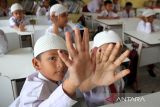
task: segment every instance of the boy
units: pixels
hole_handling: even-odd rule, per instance
[[[36,13],[37,16],[47,16],[48,17],[49,16],[50,4],[49,5],[50,1],[51,0],[42,0],[42,6],[39,6]]]
[[[114,13],[112,10],[113,6],[112,8],[112,2],[108,0],[104,2],[105,10],[104,10],[99,14],[98,19],[115,19],[119,18],[118,14]]]
[[[16,3],[12,5],[11,8],[11,12],[12,16],[9,20],[10,26],[11,27],[17,30],[21,31],[25,31],[25,25],[28,24],[29,24],[29,20],[26,20],[23,12],[23,7],[18,3]]]
[[[65,32],[70,32],[72,35],[73,37],[73,31],[71,27],[67,24],[68,22],[68,14],[67,10],[63,5],[59,4],[56,4],[52,6],[50,10],[50,18],[52,22],[52,26],[51,26],[46,30],[46,34],[51,34],[51,35],[55,33],[55,34],[59,35],[63,38],[65,39]]]
[[[121,12],[121,17],[124,18],[130,18],[135,17],[135,12],[132,8],[132,3],[131,2],[127,2],[125,5],[125,9]]]
[[[97,86],[105,85],[109,85],[128,74],[130,72],[127,70],[125,70],[121,73],[115,74],[114,70],[121,64],[128,54],[126,52],[119,57],[119,58],[114,61],[107,61],[109,60],[102,61],[102,58],[105,59],[105,57],[113,57],[114,60],[114,55],[117,55],[116,52],[107,51],[106,53],[101,53],[100,49],[97,50],[100,52],[97,52],[96,57],[90,57],[89,50],[89,38],[88,31],[89,30],[85,29],[83,38],[81,39],[80,31],[75,29],[75,49],[71,41],[71,37],[69,32],[66,33],[66,46],[64,40],[60,37],[56,35],[46,35],[41,37],[36,43],[34,49],[34,57],[32,61],[34,68],[38,71],[28,77],[26,80],[19,97],[15,101],[10,107],[31,107],[29,106],[36,107],[70,107],[78,101],[75,101],[76,90],[80,88],[82,90],[88,90],[93,88]],[[69,77],[62,82],[64,77],[67,70],[68,66]],[[85,84],[89,77],[89,85],[87,82],[87,85],[83,87],[81,85],[82,83]],[[67,49],[69,50],[70,59],[68,56]],[[87,86],[88,86],[88,89],[83,89]],[[94,67],[96,63],[96,68]],[[106,78],[109,79],[110,80],[106,80]],[[67,44],[67,48],[66,47]]]
[[[112,103],[115,103],[118,96],[120,96],[120,93],[122,93],[124,87],[124,83],[123,79],[122,79],[118,81],[113,84],[109,85],[110,86],[105,86],[97,87],[93,89],[88,92],[84,93],[85,99],[88,105],[88,107],[95,107],[104,105]],[[96,52],[96,48],[100,48],[104,50],[106,50],[106,49],[109,45],[110,44],[114,44],[118,43],[118,42],[122,44],[122,42],[119,36],[120,35],[118,35],[114,32],[110,30],[111,31],[103,31],[97,34],[94,38],[93,44],[92,48],[94,48],[91,50]],[[115,46],[121,48],[120,44],[119,43],[118,45]],[[117,72],[120,72],[120,69],[117,69]],[[119,51],[117,47],[117,50],[113,50],[118,52]]]
[[[137,31],[140,31],[146,33],[150,33],[155,32],[159,30],[160,30],[160,26],[159,26],[155,24],[154,23],[154,18],[155,12],[151,9],[146,9],[142,14],[141,20],[138,24],[137,29]],[[156,75],[153,70],[154,69],[154,65],[152,64],[150,65],[148,65],[148,71],[150,75],[150,76],[155,77],[156,77]]]
[[[154,25],[154,17],[155,13],[154,10],[150,9],[146,9],[142,14],[141,21],[138,23],[137,30],[143,32],[147,33],[151,33],[156,31],[159,30],[159,25],[158,27],[155,23]]]

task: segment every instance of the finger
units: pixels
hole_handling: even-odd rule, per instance
[[[71,57],[75,57],[77,53],[76,50],[73,45],[69,31],[68,33],[67,31],[65,36],[66,38],[66,45],[69,53]]]
[[[115,67],[119,66],[128,56],[130,52],[131,51],[127,50],[122,54],[121,55],[119,58],[118,57],[114,63]]]
[[[111,53],[113,48],[113,44],[109,44],[107,47],[107,49],[105,51],[103,56],[102,57],[102,61],[104,62],[108,61],[108,59]]]
[[[116,74],[115,77],[114,82],[124,77],[131,72],[130,71],[129,69],[124,69],[126,70],[123,70]]]
[[[85,51],[89,52],[89,32],[88,28],[84,28],[83,38],[83,42],[85,50]]]
[[[109,61],[112,62],[114,61],[118,54],[120,49],[121,45],[120,43],[116,43],[115,47],[114,47],[112,52],[109,58]]]
[[[79,29],[76,28],[75,31],[75,39],[74,37],[75,41],[75,46],[78,52],[80,52],[84,49],[82,49],[83,47],[82,46],[82,42],[81,35]]]
[[[101,57],[100,59],[101,53],[101,49],[99,48],[96,53],[96,64],[99,64],[101,61]]]
[[[72,63],[72,62],[67,55],[66,55],[60,50],[58,50],[58,54],[62,61],[65,63],[67,67],[70,67]]]

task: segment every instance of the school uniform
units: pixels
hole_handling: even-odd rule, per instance
[[[10,27],[19,26],[21,23],[25,25],[29,24],[29,20],[28,19],[24,17],[23,19],[19,20],[17,20],[13,15],[9,20]]]
[[[156,32],[156,31],[160,30],[160,26],[157,25],[153,23],[154,24],[148,23],[150,22],[145,22],[142,20],[138,23],[137,30],[138,31],[140,31],[146,33]]]
[[[97,87],[88,92],[84,93],[84,97],[86,102],[88,106],[89,107],[94,107],[110,104],[115,103],[119,95],[120,98],[120,95],[121,97],[120,92],[121,94],[124,88],[124,82],[122,79],[118,81],[113,84],[112,84],[109,86],[105,86]]]
[[[111,11],[111,12],[106,11],[108,10],[104,10],[97,16],[110,17],[118,17],[118,14],[115,13]]]
[[[41,7],[39,6],[36,13],[37,16],[49,16],[50,6],[49,8]]]
[[[64,40],[65,38],[65,34],[66,32],[70,32],[72,37],[72,40],[75,40],[73,38],[74,34],[73,30],[68,24],[65,28],[64,26],[64,29],[59,28],[58,31],[59,29],[59,34]],[[54,33],[53,30],[54,29],[53,26],[54,25],[51,26],[47,29],[45,33],[48,35],[52,35]]]
[[[88,3],[87,7],[89,12],[95,13],[97,11],[95,10],[99,10],[101,8],[100,5],[104,2],[101,0],[93,0],[89,3]]]
[[[61,82],[54,83],[49,80],[46,78],[41,74],[37,72],[36,72],[27,77],[27,78],[24,84],[19,97],[9,106],[12,107],[70,107],[74,105],[74,104],[78,102],[74,100],[69,97],[64,91],[62,87],[62,86]]]
[[[0,31],[0,55],[7,53],[8,49],[8,42],[6,37],[3,31],[1,29]]]
[[[121,13],[120,11],[120,17],[125,18],[130,18],[135,17],[135,13],[134,10],[130,10],[129,13],[125,10],[124,9]]]

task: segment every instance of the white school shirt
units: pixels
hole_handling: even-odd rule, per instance
[[[22,23],[25,25],[29,24],[29,19],[28,19],[24,17],[23,19],[19,20],[17,20],[13,15],[9,20],[10,27],[17,26],[19,26],[21,22]]]
[[[64,29],[59,28],[58,30],[59,30],[60,35],[64,40],[65,38],[65,34],[66,32],[70,32],[72,37],[72,40],[75,40],[73,38],[74,34],[73,30],[68,24],[65,28],[64,26]],[[53,33],[53,26],[55,25],[50,26],[48,29],[47,29],[45,33],[48,35],[52,35]]]
[[[41,7],[39,6],[36,12],[36,15],[39,16],[49,16],[50,6],[47,10],[45,7]]]
[[[58,84],[54,83],[47,79],[41,74],[37,72],[27,77],[27,78],[24,84],[19,97],[9,106],[12,107],[70,107],[74,105],[74,104],[78,102],[72,99],[63,91],[62,84]]]
[[[111,12],[106,11],[108,10],[104,10],[97,16],[110,17],[118,17],[118,14],[115,13],[111,11]]]
[[[102,87],[97,87],[88,92],[87,92],[83,94],[86,102],[88,106],[89,107],[95,107],[105,105],[112,103],[107,100],[108,99],[111,97],[111,93],[112,94],[110,89],[109,86],[100,86]],[[117,94],[120,98],[122,92],[124,89],[125,84],[123,79],[119,79],[121,80],[116,81],[114,84],[115,87],[117,92]],[[118,67],[116,71],[119,72],[120,72],[121,68],[122,67]]]
[[[92,1],[88,3],[87,7],[90,12],[95,13],[97,9],[98,11],[100,9],[100,5],[104,2],[101,0],[92,0]]]
[[[122,10],[124,11],[120,12],[120,17],[125,18],[130,18],[135,17],[135,13],[134,10],[130,10],[129,14],[125,11],[127,10]]]
[[[89,107],[95,107],[105,105],[112,103],[108,101],[105,99],[109,99],[111,95],[111,94],[110,90],[108,86],[100,86],[102,87],[97,87],[88,92],[84,93],[84,97],[86,102],[88,106]],[[120,98],[120,93],[123,91],[124,87],[124,82],[122,78],[121,80],[119,80],[116,82],[114,84],[115,87],[118,95]]]
[[[157,25],[153,23],[153,25],[150,25],[152,24],[148,22],[144,22],[142,19],[138,24],[137,29],[137,31],[145,32],[146,33],[150,33],[154,31],[155,32],[159,30],[160,30],[160,26]],[[152,29],[153,29],[153,30],[152,31]]]

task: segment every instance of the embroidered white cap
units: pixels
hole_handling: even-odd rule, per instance
[[[151,16],[156,14],[154,10],[150,9],[146,9],[145,11],[144,9],[144,13],[143,11],[142,16],[147,17]]]
[[[50,16],[54,13],[55,16],[58,16],[63,13],[67,12],[67,8],[66,8],[61,4],[57,4],[53,5],[50,9]]]
[[[59,36],[57,35],[45,35],[41,37],[40,37],[35,44],[34,49],[34,57],[36,57],[42,53],[53,49],[57,49],[66,50],[67,52],[66,44],[65,40]]]
[[[18,3],[14,3],[13,5],[12,3],[11,9],[11,13],[13,13],[15,11],[19,10],[23,10],[23,7]]]
[[[107,31],[103,31],[97,34],[96,35],[94,38],[92,48],[97,47],[99,47],[107,43],[114,43],[121,42],[122,44],[122,41],[118,34],[111,30]]]

